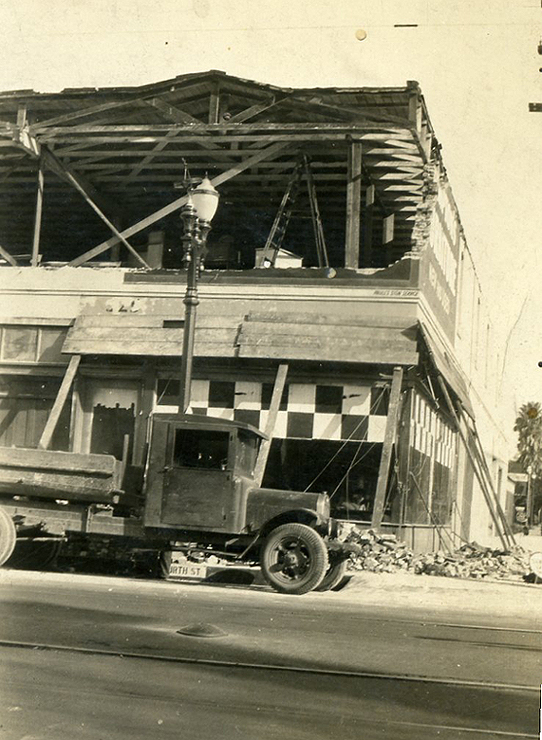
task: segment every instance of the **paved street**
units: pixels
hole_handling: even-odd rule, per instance
[[[539,686],[542,674],[542,642],[535,613],[518,628],[510,615],[483,620],[479,614],[469,613],[462,619],[444,609],[427,609],[423,617],[418,608],[360,603],[356,590],[289,598],[261,588],[250,589],[4,570],[0,572],[0,737],[4,740],[167,738],[422,738],[538,737]],[[199,637],[177,634],[185,626],[219,630],[219,636]],[[521,587],[510,586],[513,594],[522,594]]]

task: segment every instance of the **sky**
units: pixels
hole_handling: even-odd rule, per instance
[[[438,139],[470,249],[474,254],[499,341],[506,342],[506,376],[501,387],[517,408],[526,401],[542,399],[542,318],[542,113],[529,113],[528,102],[542,102],[542,57],[536,51],[542,35],[542,0],[245,0],[1,0],[0,5],[0,90],[31,89],[44,92],[73,87],[131,86],[155,82],[186,73],[216,69],[241,77],[287,87],[397,86],[414,79],[420,83]]]

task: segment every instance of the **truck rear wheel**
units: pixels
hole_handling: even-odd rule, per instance
[[[347,564],[345,560],[338,561],[336,560],[330,563],[329,567],[322,580],[315,590],[321,592],[331,590],[341,582],[345,575],[347,567]]]
[[[0,508],[0,566],[2,566],[9,558],[12,554],[15,547],[16,537],[16,531],[15,526],[11,517],[5,509]]]
[[[297,523],[287,523],[276,528],[268,535],[261,550],[260,561],[262,573],[269,584],[277,591],[281,593],[300,595],[308,592],[317,587],[322,580],[328,567],[328,555],[326,546],[320,535],[309,526]]]

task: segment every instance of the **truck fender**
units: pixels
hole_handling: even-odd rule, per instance
[[[316,530],[323,536],[328,535],[328,526],[329,520],[323,518],[314,510],[306,508],[284,511],[263,523],[261,527],[258,540],[260,541],[266,537],[272,530],[283,524],[294,522],[305,524]]]

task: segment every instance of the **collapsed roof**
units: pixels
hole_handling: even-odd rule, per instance
[[[360,203],[362,240],[367,247],[347,267],[383,267],[413,248],[413,231],[417,210],[424,196],[424,172],[439,150],[418,84],[412,81],[403,87],[289,89],[244,80],[216,71],[182,75],[167,81],[140,87],[68,89],[52,94],[24,90],[0,93],[0,246],[3,258],[12,264],[34,264],[59,261],[78,265],[90,260],[116,260],[129,255],[126,242],[139,254],[130,257],[137,266],[151,230],[163,230],[171,254],[165,266],[180,267],[180,237],[182,228],[178,213],[184,191],[174,190],[186,171],[194,178],[208,174],[221,192],[221,205],[213,224],[213,243],[230,235],[235,243],[234,268],[254,267],[254,249],[263,247],[300,154],[309,162],[331,266],[344,266],[349,233],[348,208],[353,196]],[[303,259],[304,267],[318,264],[312,233],[310,202],[306,189],[301,188],[283,246]],[[393,236],[384,237],[388,217],[393,217]],[[357,161],[352,161],[355,144],[359,144]]]

